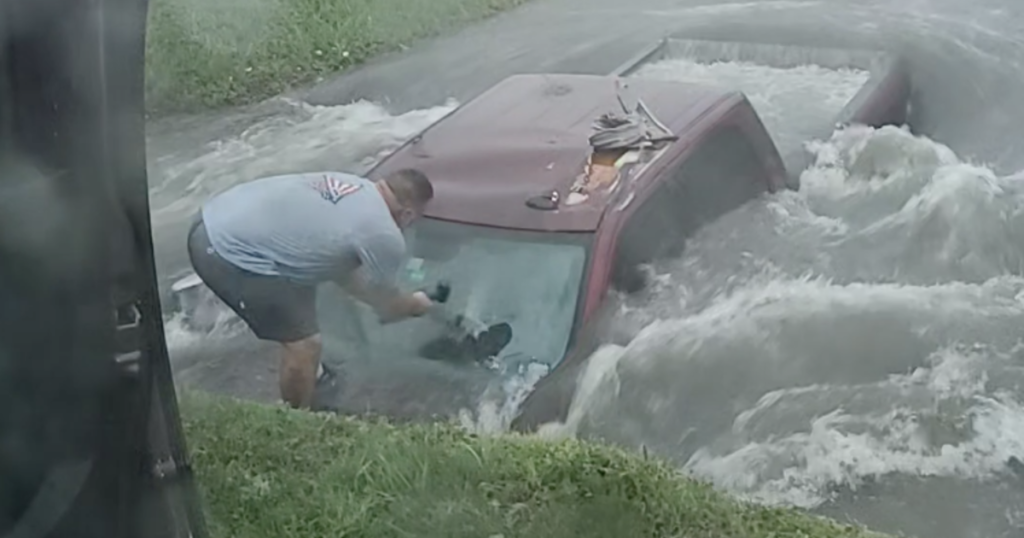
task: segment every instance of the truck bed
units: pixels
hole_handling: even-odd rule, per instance
[[[825,48],[754,42],[686,39],[681,37],[667,37],[642,51],[610,74],[621,77],[657,78],[731,87],[747,95],[778,147],[794,187],[799,174],[810,163],[810,156],[803,146],[808,140],[827,138],[837,127],[855,124],[878,126],[889,124],[903,125],[907,122],[910,92],[909,76],[900,58],[881,50]]]

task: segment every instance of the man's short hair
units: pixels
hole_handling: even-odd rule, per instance
[[[428,177],[421,171],[410,167],[393,172],[384,178],[384,181],[402,205],[422,208],[432,199],[434,194],[432,185]]]

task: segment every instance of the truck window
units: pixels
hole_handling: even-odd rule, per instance
[[[767,189],[768,175],[745,133],[735,126],[725,126],[714,130],[700,142],[698,148],[669,171],[669,175],[629,218],[620,237],[613,276],[613,283],[618,289],[631,293],[640,290],[646,283],[637,267],[649,262],[677,257],[683,253],[687,239],[703,225],[738,207]]]
[[[685,236],[689,236],[703,225],[737,208],[768,189],[769,177],[747,135],[739,127],[727,126],[714,130],[688,158],[683,161],[673,174],[671,183],[676,204],[676,215]]]

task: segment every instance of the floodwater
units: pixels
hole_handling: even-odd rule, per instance
[[[1024,319],[1024,174],[1024,106],[1024,43],[1017,32],[1024,19],[1007,0],[875,2],[819,1],[714,2],[643,0],[630,8],[611,0],[539,0],[521,10],[383,61],[301,95],[314,104],[275,101],[212,118],[178,118],[150,126],[151,183],[158,260],[164,287],[188,270],[183,248],[186,219],[206,197],[232,184],[272,173],[330,168],[359,171],[458,104],[508,74],[528,71],[607,72],[668,31],[683,31],[690,37],[741,38],[826,46],[878,45],[904,53],[910,62],[915,84],[913,134],[899,129],[849,129],[818,141],[800,139],[855,90],[864,75],[807,68],[779,71],[738,64],[702,65],[676,60],[649,67],[636,75],[711,81],[745,90],[781,146],[808,143],[816,159],[802,175],[802,189],[758,199],[698,232],[684,257],[652,268],[657,285],[641,297],[613,298],[621,308],[614,328],[621,345],[604,347],[592,357],[566,423],[544,428],[547,435],[573,435],[648,449],[732,493],[761,503],[795,505],[883,530],[937,538],[1018,537],[1024,532],[1024,476],[1014,472],[1024,454],[1024,349],[1020,341]],[[240,328],[225,323],[208,336],[187,332],[173,316],[167,326],[180,383],[272,401],[276,391],[273,356]],[[477,378],[455,379],[436,367],[389,377],[387,365],[351,366],[366,402],[379,404],[397,389],[376,391],[382,382],[401,387],[421,375],[435,398],[421,407],[459,408],[465,426],[485,431],[503,430],[536,372],[507,378],[499,391]]]

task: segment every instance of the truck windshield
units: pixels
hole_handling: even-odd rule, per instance
[[[400,278],[403,289],[433,288],[442,279],[452,284],[451,296],[444,309],[448,315],[462,314],[488,325],[503,322],[512,326],[512,339],[497,357],[511,360],[541,362],[553,366],[564,356],[574,326],[591,235],[587,233],[543,233],[516,231],[469,225],[424,218],[405,233],[410,257]],[[437,317],[425,317],[382,326],[369,307],[350,298],[334,286],[323,286],[318,306],[324,339],[342,345],[341,354],[359,353],[362,359],[385,360],[390,358],[422,356],[424,347],[449,333]]]

